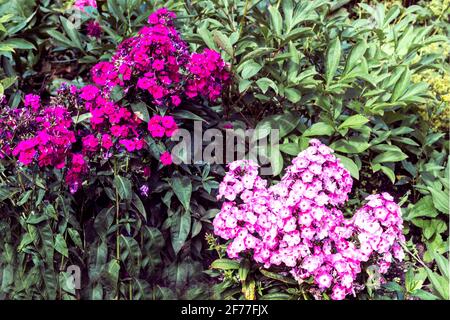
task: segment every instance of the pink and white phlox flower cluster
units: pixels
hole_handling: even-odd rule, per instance
[[[253,260],[267,268],[273,266],[286,267],[299,282],[312,278],[316,286],[323,291],[330,290],[332,299],[343,299],[347,295],[353,293],[356,279],[361,270],[361,264],[372,258],[379,266],[380,273],[385,273],[393,256],[401,261],[403,253],[398,241],[403,241],[401,211],[387,193],[369,196],[368,201],[351,219],[346,219],[339,207],[347,201],[353,182],[349,173],[335,156],[330,148],[322,144],[319,140],[312,139],[309,147],[295,158],[278,184],[267,187],[267,181],[259,177],[257,164],[249,160],[236,161],[228,165],[229,169],[219,187],[218,197],[226,200],[213,222],[215,234],[227,240],[231,240],[227,248],[227,253],[230,258],[238,258],[241,253],[251,253]]]

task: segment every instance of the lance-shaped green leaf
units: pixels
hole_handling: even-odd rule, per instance
[[[182,176],[178,173],[175,173],[172,177],[170,182],[173,190],[178,199],[181,203],[187,212],[188,211],[189,211],[191,195],[192,193],[192,184],[190,178],[186,176]]]
[[[217,259],[211,264],[211,268],[215,269],[226,270],[238,270],[240,266],[240,264],[239,262],[235,260],[225,259]]]
[[[341,46],[340,41],[338,37],[335,37],[330,43],[326,53],[325,72],[325,78],[327,86],[331,83],[331,81],[335,75],[338,67],[341,55]]]
[[[124,200],[131,200],[132,198],[132,188],[130,180],[128,178],[118,175],[116,175],[114,179],[114,183],[117,190],[121,199]]]
[[[171,217],[171,228],[170,226],[172,244],[175,254],[179,252],[185,243],[188,237],[191,227],[191,216],[189,212],[184,210],[180,210]]]

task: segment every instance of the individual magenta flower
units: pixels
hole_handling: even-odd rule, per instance
[[[165,136],[170,137],[171,137],[178,128],[177,124],[172,116],[164,116],[154,115],[149,121],[148,125],[148,129],[153,138],[161,138]]]
[[[100,38],[102,33],[102,29],[100,23],[94,20],[91,20],[86,23],[86,27],[87,35],[96,38]]]
[[[143,196],[148,197],[149,192],[149,188],[148,186],[144,184],[144,186],[143,184],[140,188],[141,194]]]
[[[85,7],[90,7],[97,8],[97,5],[96,0],[76,0],[74,4],[74,8],[75,7],[84,12],[85,12]]]
[[[41,102],[40,100],[40,96],[33,94],[29,94],[25,96],[24,103],[25,107],[31,107],[31,108],[35,113],[40,107]]]
[[[161,162],[163,166],[168,166],[172,164],[172,157],[170,153],[171,152],[165,151],[160,156],[160,162]]]
[[[87,85],[81,89],[81,98],[87,101],[89,101],[93,100],[97,97],[100,92],[99,88],[93,85]]]
[[[82,142],[84,150],[91,152],[95,152],[98,150],[99,142],[98,138],[95,135],[91,134],[87,136],[82,138]]]
[[[82,175],[86,173],[87,169],[87,164],[82,154],[72,154],[71,159],[71,166],[70,166],[66,176],[66,183],[68,184],[70,192],[73,193],[77,192],[82,183]]]

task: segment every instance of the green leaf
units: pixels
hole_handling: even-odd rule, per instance
[[[122,87],[118,85],[116,85],[116,87],[115,85],[111,91],[110,96],[110,98],[115,102],[117,102],[124,98],[124,91]]]
[[[85,113],[77,116],[73,116],[72,119],[73,123],[74,121],[74,124],[77,124],[89,119],[93,116],[92,115],[91,113]]]
[[[78,49],[83,50],[83,45],[82,47],[80,36],[74,24],[64,17],[60,15],[60,20],[64,29],[64,30],[71,40],[75,45]]]
[[[61,234],[57,234],[55,238],[55,240],[54,247],[56,251],[67,258],[68,258],[68,250],[66,242],[64,238]]]
[[[336,36],[330,43],[326,53],[325,74],[326,85],[329,86],[337,70],[340,61],[341,53],[341,48],[340,39]]]
[[[251,268],[250,261],[247,259],[242,259],[240,263],[239,270],[238,275],[239,273],[239,278],[241,281],[242,282],[246,281],[246,280]]]
[[[262,66],[254,61],[252,60],[248,62],[246,62],[244,67],[241,73],[242,78],[244,79],[248,79],[254,76],[261,70]]]
[[[214,30],[213,33],[213,38],[215,43],[228,54],[231,56],[233,56],[233,51],[234,51],[229,38],[223,34],[223,33],[218,30]]]
[[[146,104],[142,102],[134,104],[131,104],[131,107],[136,116],[145,122],[148,122],[150,117],[149,115],[148,108]]]
[[[113,259],[108,263],[106,271],[107,278],[111,286],[112,290],[111,294],[113,294],[117,291],[117,287],[119,279],[119,275],[120,267],[119,261],[115,259]]]
[[[187,110],[177,110],[177,111],[173,113],[174,117],[177,119],[185,119],[197,121],[201,121],[207,123],[209,122],[207,121],[201,117]]]
[[[349,117],[338,127],[338,129],[353,128],[359,128],[361,127],[369,121],[367,118],[361,115],[357,114]]]
[[[406,154],[401,151],[387,151],[380,154],[374,158],[373,163],[374,164],[388,162],[396,162],[404,160],[409,157]]]
[[[34,225],[46,220],[50,218],[45,214],[44,213],[40,214],[38,214],[34,213],[29,215],[26,221],[28,225],[29,224]]]
[[[63,34],[56,30],[51,29],[46,31],[48,35],[69,48],[76,47],[76,45],[71,42],[68,38],[63,35]]]
[[[342,139],[334,142],[330,146],[333,150],[344,153],[356,154],[361,153],[368,149],[370,146],[370,144],[362,139],[355,138],[351,138],[348,140]]]
[[[278,94],[278,88],[274,81],[270,80],[272,79],[266,78],[265,77],[257,80],[256,83],[263,93],[266,93],[269,87],[273,89],[276,94]]]
[[[190,178],[186,176],[181,176],[177,173],[175,173],[172,177],[170,182],[173,190],[178,199],[188,213],[190,210],[190,202],[192,191],[192,184]]]
[[[334,133],[334,128],[330,125],[326,123],[322,122],[318,122],[314,124],[303,133],[303,136],[307,137],[312,136],[330,136]]]
[[[14,49],[20,49],[29,50],[33,49],[36,50],[36,47],[30,42],[24,39],[16,38],[12,38],[10,39],[6,39],[8,40],[2,42],[2,45],[5,45],[10,47]]]
[[[276,176],[280,174],[283,168],[284,162],[281,152],[276,148],[270,148],[270,158],[272,173],[273,176]]]
[[[438,213],[433,205],[432,197],[429,195],[422,197],[413,207],[409,212],[408,217],[407,215],[408,220],[410,220],[419,217],[428,217],[432,218],[437,217]]]
[[[265,118],[258,123],[255,129],[254,137],[253,135],[252,139],[254,142],[265,137],[269,135],[273,129],[279,130],[279,139],[287,135],[294,130],[300,121],[300,118],[292,113],[285,113],[283,114],[273,115]]]
[[[131,200],[132,198],[132,188],[131,183],[129,179],[119,175],[116,175],[114,179],[114,183],[116,188],[119,195],[122,200]]]
[[[300,152],[301,151],[300,147],[298,143],[284,143],[286,144],[279,145],[280,151],[287,154],[294,156],[297,156]]]
[[[290,102],[295,103],[299,102],[301,98],[301,94],[299,90],[295,88],[285,88],[284,91],[284,95]]]
[[[442,255],[436,252],[432,252],[432,254],[438,266],[439,270],[444,277],[449,278],[450,269],[449,268],[449,260]]]
[[[407,67],[403,67],[403,71],[400,76],[395,85],[394,88],[390,101],[393,102],[397,101],[406,91],[408,86],[410,85],[410,72]]]
[[[178,254],[181,249],[185,243],[188,237],[191,227],[191,216],[189,211],[180,210],[172,216],[171,227],[170,226],[172,244],[175,254]]]
[[[67,230],[70,237],[74,243],[78,248],[83,248],[83,247],[80,235],[79,235],[78,231],[72,228],[68,228]]]
[[[27,202],[30,198],[32,194],[32,190],[29,190],[27,191],[21,195],[20,199],[19,200],[16,205],[19,206],[21,206]]]
[[[345,168],[349,171],[351,176],[356,179],[359,180],[359,171],[358,167],[353,160],[347,157],[337,154],[334,155],[341,160],[341,162]]]
[[[227,259],[218,259],[214,261],[213,261],[211,265],[211,268],[215,269],[226,270],[238,270],[240,266],[240,265],[239,261]]]
[[[436,209],[443,213],[448,215],[449,213],[449,194],[443,191],[436,188],[430,187],[428,187],[428,189],[432,195],[433,203]]]
[[[433,287],[442,298],[446,300],[449,300],[449,280],[444,277],[435,273],[427,267],[426,268],[427,274],[430,281]]]
[[[352,49],[347,59],[343,74],[344,73],[345,74],[349,73],[352,69],[360,63],[360,61],[367,49],[367,45],[365,41],[366,40],[360,40]]]
[[[280,281],[285,283],[294,285],[298,285],[298,283],[293,279],[289,277],[281,275],[282,274],[271,272],[269,271],[264,269],[260,269],[260,272],[266,277]]]
[[[141,261],[142,255],[141,250],[138,243],[134,238],[121,235],[120,238],[120,259],[126,267],[127,272],[133,277],[139,277],[139,272],[141,268]]]
[[[388,177],[393,184],[395,183],[395,174],[393,170],[388,167],[384,166],[380,166],[381,171]]]
[[[437,300],[440,298],[434,295],[433,294],[421,289],[417,289],[413,291],[412,290],[411,295],[412,295],[421,299],[422,300]]]
[[[281,37],[282,31],[282,21],[283,23],[282,17],[277,7],[273,6],[270,5],[268,9],[270,16],[270,21],[272,29],[273,30],[275,35],[279,37]]]
[[[132,199],[132,203],[134,206],[142,216],[146,219],[147,219],[147,215],[145,207],[142,201],[139,196],[135,193],[133,193]]]

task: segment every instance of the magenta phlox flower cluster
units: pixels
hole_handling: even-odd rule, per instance
[[[221,95],[223,83],[227,82],[229,78],[229,74],[225,68],[225,63],[222,59],[219,53],[213,50],[207,49],[200,53],[193,53],[190,58],[189,64],[186,66],[190,74],[187,81],[186,94],[189,98],[193,98],[197,96],[203,96],[209,98],[209,100],[214,101]]]
[[[207,99],[214,100],[220,96],[223,84],[229,77],[225,64],[217,52],[208,49],[199,54],[190,54],[187,44],[182,40],[174,25],[175,14],[164,8],[152,13],[148,19],[149,25],[142,28],[137,35],[123,41],[110,61],[100,62],[91,69],[93,83],[78,89],[74,86],[63,85],[50,106],[42,107],[40,97],[36,95],[27,95],[24,100],[24,107],[20,109],[2,108],[0,112],[0,157],[15,156],[24,166],[36,163],[39,167],[50,166],[60,169],[68,167],[66,179],[72,192],[76,191],[81,184],[81,178],[88,170],[86,159],[95,159],[96,154],[107,160],[116,152],[134,152],[144,149],[147,144],[145,139],[149,134],[154,138],[170,138],[178,128],[174,118],[167,114],[167,107],[178,107],[183,100],[202,96]],[[125,94],[138,92],[142,99],[155,107],[157,111],[150,118],[147,128],[142,125],[142,115],[112,98],[112,89],[119,85]],[[160,161],[163,166],[172,165],[172,158],[169,150],[160,153]],[[96,7],[96,1],[77,1],[74,5],[82,10],[87,6]],[[92,36],[97,36],[99,32],[97,23],[91,22]],[[82,150],[73,151],[73,146],[77,141],[81,142]],[[74,107],[76,114],[70,114],[68,107]],[[72,116],[76,121],[76,126],[73,125]],[[82,120],[84,125],[78,125]]]
[[[49,166],[53,166],[57,168],[64,168],[67,155],[70,151],[72,144],[76,141],[74,132],[71,130],[72,120],[70,114],[64,106],[56,106],[47,106],[38,111],[35,118],[37,129],[29,138],[20,141],[14,149],[12,154],[18,157],[19,162],[25,165],[30,165],[35,160],[40,167]]]
[[[173,23],[176,17],[174,13],[162,8],[153,13],[148,20],[149,25],[142,28],[135,37],[128,38],[121,43],[110,62],[101,62],[94,66],[91,72],[94,83],[110,89],[117,85],[124,87],[126,91],[137,89],[143,92],[147,92],[155,105],[162,107],[176,107],[180,105],[183,97],[192,98],[199,96],[203,96],[211,100],[215,100],[220,96],[223,83],[230,77],[225,68],[225,63],[217,52],[207,49],[203,53],[190,55],[187,44],[181,38]]]
[[[345,218],[339,207],[347,201],[352,185],[352,179],[349,173],[332,153],[333,151],[318,140],[312,139],[309,147],[295,158],[278,184],[267,187],[267,181],[259,177],[257,165],[252,161],[245,160],[232,162],[228,165],[229,169],[219,187],[218,198],[225,198],[225,202],[213,222],[215,234],[227,240],[231,240],[227,248],[227,255],[234,259],[245,253],[250,253],[254,261],[261,264],[266,268],[273,266],[285,267],[300,282],[311,279],[320,290],[330,290],[332,299],[343,299],[346,295],[354,293],[354,284],[361,269],[361,264],[370,260],[378,264],[380,273],[385,273],[393,258],[401,260],[403,253],[399,243],[403,240],[401,210],[387,193],[367,197],[368,202],[350,219]]]
[[[30,138],[30,133],[37,131],[36,118],[40,111],[40,97],[34,94],[25,95],[24,106],[20,108],[12,108],[4,104],[0,104],[0,159],[7,157],[11,157],[18,140]]]
[[[91,154],[99,151],[108,152],[112,147],[125,149],[129,152],[140,150],[145,146],[145,142],[142,136],[139,126],[142,122],[136,114],[110,100],[107,92],[101,91],[96,85],[88,85],[80,89],[80,97],[84,102],[86,110],[91,113],[90,122],[92,131],[82,138],[83,152],[87,154]]]

